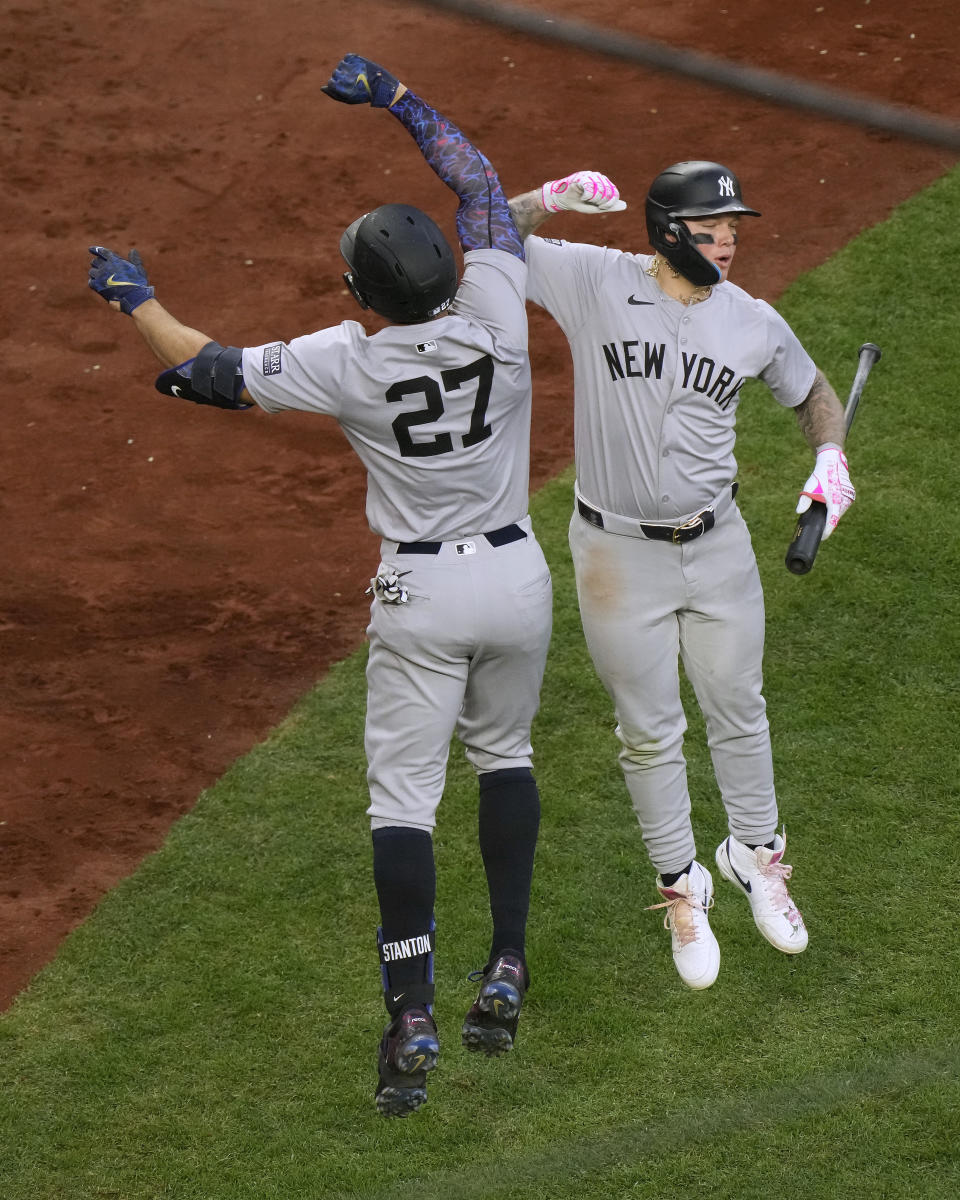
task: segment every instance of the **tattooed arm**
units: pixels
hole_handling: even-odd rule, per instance
[[[823,541],[830,536],[841,517],[855,500],[856,492],[849,475],[848,463],[843,452],[845,432],[844,414],[839,399],[821,371],[817,369],[814,382],[806,398],[795,410],[799,426],[807,442],[816,454],[816,461],[812,472],[802,488],[796,509],[797,514],[802,514],[815,502],[823,502],[826,506],[826,517],[823,535]]]
[[[544,208],[540,187],[510,199],[509,208],[520,234],[524,239],[534,232],[551,214]]]
[[[845,437],[843,408],[834,390],[822,372],[818,369],[812,386],[806,398],[794,411],[801,431],[808,444],[815,452],[827,443],[842,449]]]

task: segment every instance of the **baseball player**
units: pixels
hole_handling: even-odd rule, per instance
[[[102,246],[93,247],[88,285],[131,319],[149,347],[166,367],[155,386],[167,394],[226,409],[303,410],[335,417],[368,472],[367,518],[383,541],[371,591],[365,734],[375,881],[381,917],[378,938],[384,999],[390,1019],[379,1045],[376,1105],[383,1115],[407,1116],[426,1100],[426,1076],[438,1061],[439,1045],[433,1013],[434,904],[436,885],[432,832],[444,785],[451,737],[456,731],[479,778],[479,843],[488,885],[492,927],[490,952],[461,1032],[465,1047],[494,1056],[512,1049],[529,977],[525,957],[525,936],[541,801],[532,771],[530,731],[538,703],[552,620],[551,578],[527,512],[531,388],[527,341],[524,250],[496,173],[460,130],[378,65],[353,53],[342,59],[322,91],[338,101],[387,109],[413,135],[430,167],[460,198],[456,225],[465,260],[462,281],[451,247],[428,215],[407,204],[385,204],[353,221],[340,238],[346,284],[359,304],[386,319],[387,326],[370,335],[354,320],[291,340],[241,349],[226,347],[181,324],[158,303],[137,252],[125,259]]]
[[[730,832],[714,855],[719,872],[747,897],[759,932],[780,951],[795,955],[807,947],[808,933],[786,886],[793,869],[784,862],[785,832],[780,833],[762,681],[765,606],[748,530],[736,504],[735,417],[745,379],[762,378],[779,404],[792,409],[816,460],[796,508],[801,513],[814,501],[826,504],[826,538],[855,498],[844,455],[843,409],[831,386],[777,311],[728,281],[743,220],[760,216],[745,204],[736,174],[716,162],[688,161],[672,165],[655,177],[645,202],[651,255],[528,236],[554,211],[575,207],[584,196],[581,185],[556,180],[509,202],[526,244],[529,298],[552,313],[569,340],[574,365],[576,490],[569,532],[583,626],[592,660],[614,703],[624,778],[657,879],[673,954],[680,978],[692,989],[708,988],[717,977],[721,955],[707,917],[714,898],[711,872],[697,860],[682,747],[686,724],[679,691],[678,655],[697,695]],[[593,200],[592,211],[623,207],[614,186]]]

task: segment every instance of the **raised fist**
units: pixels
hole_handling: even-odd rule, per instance
[[[588,213],[621,211],[628,207],[620,198],[616,185],[606,176],[598,172],[585,170],[576,172],[561,179],[544,183],[541,187],[541,199],[547,212],[574,211]]]
[[[357,54],[346,54],[335,69],[331,77],[321,90],[333,99],[349,104],[369,103],[373,107],[389,107],[406,89],[396,78],[379,65]]]

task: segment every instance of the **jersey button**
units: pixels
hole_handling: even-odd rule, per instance
[[[670,453],[669,449],[664,449],[662,452],[662,457],[667,458],[665,457],[669,457]]]

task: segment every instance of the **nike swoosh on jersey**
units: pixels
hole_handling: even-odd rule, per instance
[[[633,305],[652,305],[656,303],[652,301],[639,300],[633,295],[628,297],[627,303]]]

